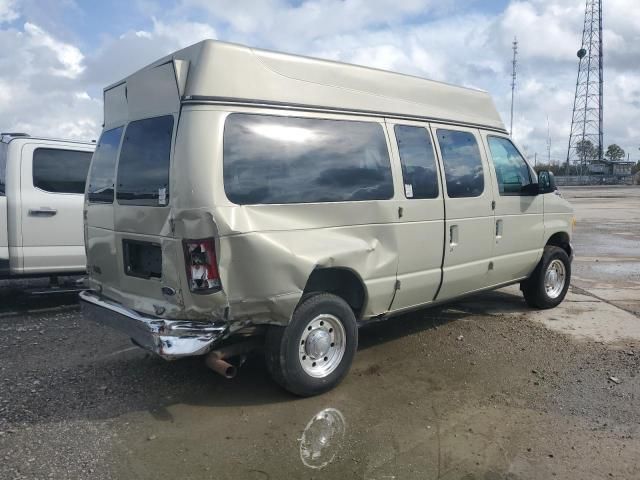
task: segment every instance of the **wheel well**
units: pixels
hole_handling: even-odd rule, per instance
[[[565,232],[557,232],[551,236],[547,242],[547,245],[552,245],[557,246],[565,250],[568,256],[570,257],[572,253],[572,249],[570,243],[569,235]]]
[[[363,311],[366,299],[366,289],[360,277],[351,270],[344,268],[318,268],[313,271],[308,280],[303,293],[303,297],[314,292],[325,292],[334,294],[344,299],[354,312],[356,319],[359,319]]]

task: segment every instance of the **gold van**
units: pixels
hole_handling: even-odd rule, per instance
[[[347,373],[357,349],[359,325],[478,292],[520,282],[527,303],[542,309],[560,304],[570,284],[572,207],[557,193],[550,172],[535,173],[511,140],[488,93],[390,72],[207,40],[167,56],[104,90],[104,129],[91,164],[85,199],[85,235],[91,289],[80,294],[86,316],[125,331],[135,343],[168,359],[202,354],[211,368],[229,377],[236,372],[229,360],[260,347],[274,380],[296,395],[315,395],[336,386]]]

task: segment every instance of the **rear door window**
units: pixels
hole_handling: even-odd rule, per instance
[[[424,199],[437,198],[439,193],[437,169],[433,147],[429,133],[424,127],[401,125],[396,125],[394,129],[400,156],[405,194],[406,198]]]
[[[505,196],[515,195],[516,196],[523,195],[523,187],[532,183],[531,172],[526,162],[509,139],[501,137],[491,136],[487,137],[495,170],[500,195]]]
[[[153,206],[167,206],[169,199],[169,177],[171,144],[174,120],[172,115],[133,121],[127,126],[122,144],[118,167],[116,197],[119,204],[128,205]]]
[[[33,155],[32,171],[33,175],[33,185],[37,188],[52,193],[84,194],[87,174],[91,160],[92,152],[45,148],[35,148]]]
[[[227,197],[236,204],[268,204],[355,201],[389,199],[394,195],[389,155],[384,130],[380,124],[368,122],[291,117],[251,114],[233,114],[228,117],[224,132],[224,184]]]
[[[114,198],[115,173],[117,154],[123,130],[123,126],[106,131],[102,134],[93,157],[88,182],[88,186],[87,190],[88,200],[92,203],[112,203]]]
[[[437,137],[443,161],[448,197],[453,198],[476,197],[481,195],[484,190],[484,176],[481,155],[475,136],[471,132],[443,129],[437,129]]]

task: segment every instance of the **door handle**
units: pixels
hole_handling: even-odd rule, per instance
[[[449,234],[450,242],[450,250],[453,251],[453,249],[457,246],[459,242],[459,237],[458,239],[459,234],[458,232],[459,230],[458,225],[451,225],[450,228],[450,236]]]
[[[502,219],[498,219],[496,220],[496,224],[495,233],[496,239],[498,239],[502,238],[503,234],[503,221]]]
[[[41,217],[49,217],[53,216],[57,214],[57,210],[52,208],[46,207],[40,207],[42,208],[34,209],[29,209],[29,214],[30,216]]]

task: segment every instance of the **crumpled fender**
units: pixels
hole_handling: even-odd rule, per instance
[[[261,217],[264,213],[253,215],[253,210],[241,207],[228,217],[202,210],[175,212],[175,233],[178,238],[202,238],[216,236],[218,265],[224,293],[204,296],[191,295],[193,302],[184,302],[188,316],[199,316],[205,312],[218,315],[223,313],[234,324],[288,324],[311,274],[316,268],[349,268],[363,279],[368,301],[363,315],[368,316],[384,313],[388,310],[393,294],[398,262],[397,244],[392,224],[345,225],[347,226],[272,230],[264,229],[265,223],[275,226],[272,218],[267,222]]]

